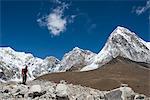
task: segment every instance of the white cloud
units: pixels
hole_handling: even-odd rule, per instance
[[[46,26],[47,24],[46,20],[45,20],[47,17],[48,16],[44,16],[42,17],[38,19],[37,18],[37,22],[38,22],[40,26]]]
[[[66,28],[67,22],[66,18],[62,18],[62,14],[63,13],[59,12],[54,11],[54,12],[49,14],[47,20],[47,25],[49,32],[50,30],[52,34],[56,36],[57,35],[58,35],[62,32],[64,32]]]
[[[150,0],[147,1],[145,6],[142,6],[136,7],[135,12],[136,14],[140,15],[145,12],[149,10],[150,8]]]
[[[74,18],[73,16],[72,18],[73,15],[65,17],[64,15],[64,11],[69,8],[69,5],[63,2],[61,2],[57,0],[56,1],[56,3],[60,5],[58,6],[51,11],[47,16],[44,16],[38,19],[37,18],[37,22],[38,22],[40,26],[47,26],[48,29],[51,34],[55,36],[59,36],[61,32],[62,34],[66,29],[68,23],[72,23]]]

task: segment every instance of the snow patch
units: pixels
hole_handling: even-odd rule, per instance
[[[86,71],[93,70],[98,68],[98,65],[93,63],[87,66],[82,68],[80,71]]]

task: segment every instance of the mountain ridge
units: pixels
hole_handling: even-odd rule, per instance
[[[99,52],[95,58],[94,62],[90,65],[87,66],[80,70],[83,71],[92,70],[98,68],[107,63],[114,58],[118,57],[116,56],[121,56],[129,59],[134,61],[141,62],[150,63],[150,50],[148,46],[147,48],[147,42],[146,42],[139,37],[133,32],[132,32],[126,28],[118,26],[110,35],[108,38],[108,39],[101,51]]]
[[[32,80],[37,77],[44,74],[56,72],[75,71],[84,71],[93,70],[99,68],[118,56],[121,56],[129,59],[136,62],[146,63],[150,63],[150,42],[146,42],[139,37],[133,32],[132,32],[126,28],[119,26],[110,34],[104,46],[98,54],[92,52],[88,50],[84,50],[77,47],[73,48],[73,49],[64,55],[61,61],[55,57],[51,56],[44,59],[38,58],[39,57],[34,57],[31,53],[19,52],[16,51],[9,47],[0,47],[0,64],[1,62],[0,68],[1,72],[0,73],[0,78],[7,80],[14,79],[12,80],[20,81],[21,79],[21,70],[25,65],[29,66],[29,73],[28,71],[29,80]]]

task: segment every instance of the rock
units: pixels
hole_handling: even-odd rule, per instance
[[[87,98],[87,100],[95,100],[93,96],[92,95],[88,95]]]
[[[85,100],[87,98],[86,94],[82,94],[78,96],[77,96],[76,100]]]
[[[17,88],[16,93],[21,91],[22,90],[18,89]]]
[[[27,92],[28,94],[28,90],[29,91],[27,86],[26,85],[18,84],[16,85],[12,85],[11,94],[16,97],[19,98],[24,98],[26,94]]]
[[[40,85],[32,85],[30,89],[29,90],[28,97],[35,98],[35,97],[39,97],[45,94],[46,92],[45,90],[43,93]]]
[[[143,95],[135,95],[134,100],[145,100],[145,96]]]
[[[3,71],[2,73],[0,68],[0,79],[4,80],[5,82],[7,80],[6,75],[5,75]]]
[[[9,91],[10,90],[6,89],[2,92],[4,93],[8,93]]]
[[[66,84],[59,83],[56,87],[56,95],[59,97],[67,97],[68,95],[68,91],[67,93],[68,89],[68,88]]]
[[[62,97],[56,95],[56,100],[70,100],[68,96]]]
[[[121,91],[117,89],[117,90],[112,91],[106,94],[104,98],[107,100],[122,100],[121,95],[122,97],[122,92]]]
[[[35,85],[31,86],[31,88],[29,89],[29,93],[37,92],[41,92],[41,90],[42,90],[40,85]]]
[[[120,87],[120,89],[119,87],[120,91],[122,91],[121,99],[122,98],[124,100],[134,100],[135,93],[134,92],[130,87]]]
[[[19,93],[15,95],[17,98],[24,98],[24,95],[26,94],[23,94]]]
[[[124,86],[126,87],[122,87],[109,91],[101,91],[87,87],[79,86],[81,85],[66,84],[66,82],[65,81],[61,81],[58,85],[58,83],[47,82],[43,81],[32,81],[26,85],[18,84],[12,84],[4,83],[0,84],[0,100],[150,100],[149,98],[144,95],[139,94],[134,92],[131,88]]]
[[[33,100],[35,97],[39,97],[45,94],[47,92],[45,91],[43,92],[36,92],[30,93],[29,92],[28,97],[31,97]]]
[[[61,80],[60,83],[62,84],[66,84],[68,83],[64,80]]]
[[[121,87],[128,87],[128,84],[121,84],[120,88]]]
[[[97,100],[105,100],[105,96],[98,96],[93,99]]]
[[[117,89],[115,89],[107,93],[106,92],[105,99],[108,100],[134,100],[135,93],[134,92],[129,86],[128,88],[126,84],[123,84],[125,85],[121,85],[123,86]]]

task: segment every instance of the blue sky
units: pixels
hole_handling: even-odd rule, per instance
[[[35,56],[43,58],[47,56],[54,56],[61,59],[64,54],[72,49],[77,46],[83,49],[87,49],[93,52],[97,53],[101,50],[110,34],[118,25],[123,26],[129,29],[134,32],[139,36],[146,41],[150,41],[149,32],[149,9],[150,1],[144,0],[101,0],[70,0],[65,1],[51,0],[39,0],[35,1],[25,0],[21,1],[17,0],[12,1],[8,0],[1,0],[1,25],[0,42],[0,46],[8,46],[18,51],[30,52]]]

